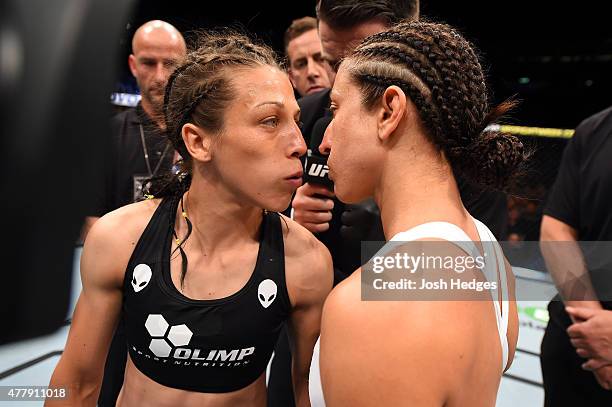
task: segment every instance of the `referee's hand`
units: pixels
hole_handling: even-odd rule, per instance
[[[292,202],[293,214],[293,219],[313,233],[318,233],[323,232],[329,229],[329,223],[332,218],[331,211],[335,205],[333,201],[334,193],[325,187],[320,185],[306,183],[298,188]]]

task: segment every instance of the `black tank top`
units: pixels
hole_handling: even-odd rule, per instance
[[[283,238],[279,214],[266,212],[263,217],[257,261],[253,272],[245,286],[235,293],[225,298],[210,300],[195,300],[187,298],[176,289],[170,275],[170,255],[177,200],[165,198],[159,205],[136,246],[127,267],[123,292],[123,317],[126,328],[129,354],[135,366],[145,375],[164,386],[191,391],[214,393],[231,392],[245,387],[253,382],[265,371],[282,325],[290,315],[291,307],[285,280]]]

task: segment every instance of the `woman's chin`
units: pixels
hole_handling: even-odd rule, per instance
[[[354,189],[349,186],[342,184],[338,185],[337,182],[334,186],[334,193],[337,198],[342,202],[346,204],[351,204],[358,203],[368,198],[367,196],[361,197],[361,195],[355,193],[355,189]]]
[[[282,212],[289,208],[291,201],[292,196],[291,195],[278,199],[272,200],[263,204],[262,208],[270,212]]]

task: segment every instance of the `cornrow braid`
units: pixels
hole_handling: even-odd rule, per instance
[[[188,62],[176,68],[171,74],[168,79],[164,92],[163,113],[165,122],[168,122],[167,108],[169,99],[173,84],[175,80],[179,75],[193,64],[193,62]]]
[[[407,81],[395,78],[390,83],[388,78],[381,77],[370,74],[363,74],[358,77],[364,82],[376,86],[370,91],[372,92],[381,93],[378,97],[373,98],[370,100],[377,100],[388,86],[393,85],[400,87],[410,98],[414,103],[422,107],[420,113],[422,116],[424,121],[432,123],[432,129],[435,134],[439,134],[443,131],[441,127],[437,125],[439,114],[435,107],[430,104],[415,85]]]
[[[373,108],[379,102],[386,89],[393,84],[400,87],[413,102],[432,142],[444,152],[454,171],[463,174],[473,181],[484,186],[502,189],[507,188],[512,175],[525,161],[528,155],[520,141],[514,136],[484,129],[515,106],[514,101],[505,102],[493,109],[489,107],[488,92],[484,74],[476,52],[469,42],[449,25],[420,21],[402,22],[389,30],[367,37],[342,63],[361,90],[364,107]]]
[[[407,37],[400,32],[387,31],[368,38],[367,43],[399,43],[409,46],[420,54],[422,60],[430,60],[430,66],[425,67],[411,60],[407,60],[407,64],[411,65],[412,70],[424,80],[432,90],[434,97],[446,113],[442,117],[446,119],[461,118],[454,115],[450,111],[449,105],[458,106],[459,102],[473,107],[467,114],[477,115],[479,111],[486,111],[486,97],[484,101],[484,105],[480,105],[481,101],[477,96],[485,92],[484,79],[476,57],[469,47],[462,47],[456,44],[444,46],[443,41],[448,41],[456,38],[460,38],[456,32],[450,29],[450,33],[432,32],[429,38],[426,34],[415,31],[413,41],[408,41]],[[460,121],[449,124],[448,128],[454,129],[459,136],[456,145],[465,144],[470,140],[462,137],[463,131],[459,126]],[[480,77],[472,80],[467,80],[464,75],[466,65],[470,65],[470,70],[480,72]],[[465,61],[460,62],[464,50],[471,50],[471,61],[476,61],[476,66]],[[441,77],[446,89],[445,95],[437,94],[441,87],[438,80],[431,80]],[[457,84],[477,85],[466,91],[457,88]],[[470,102],[470,95],[475,96]],[[432,75],[432,71],[439,74]]]
[[[397,45],[380,45],[376,48],[371,45],[362,53],[357,53],[365,56],[376,57],[382,57],[387,61],[392,60],[399,63],[403,66],[407,65],[411,67],[410,71],[418,73],[418,77],[427,88],[431,90],[429,100],[424,100],[418,105],[422,107],[421,113],[425,122],[430,124],[430,129],[433,140],[436,144],[441,146],[444,141],[444,131],[440,121],[445,120],[440,115],[440,110],[437,105],[432,103],[430,99],[439,99],[441,96],[439,91],[439,87],[434,84],[440,80],[438,73],[429,69],[416,57],[412,56],[405,52]],[[378,82],[379,88],[374,91],[378,95],[372,95],[367,99],[372,100],[378,99],[389,85],[394,84],[405,90],[407,89],[406,84],[411,83],[400,78],[378,77]],[[412,93],[411,98],[417,96]],[[404,83],[404,87],[399,85]]]

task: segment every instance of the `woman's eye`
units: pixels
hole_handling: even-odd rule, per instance
[[[302,121],[298,120],[295,121],[299,129],[302,130],[304,125],[304,123]]]
[[[275,127],[277,126],[279,121],[278,118],[274,117],[273,117],[265,119],[262,123],[268,126]]]

